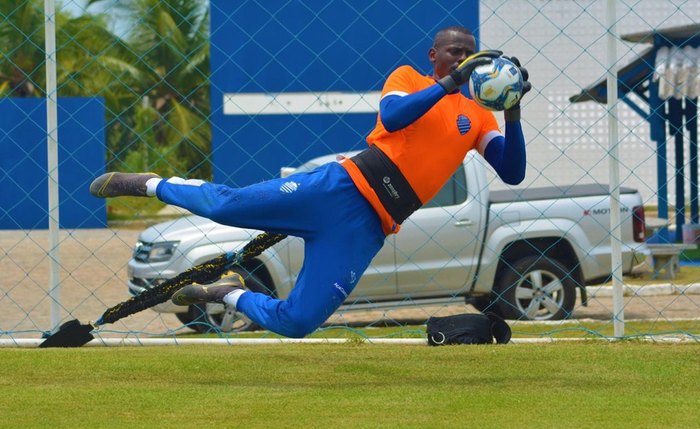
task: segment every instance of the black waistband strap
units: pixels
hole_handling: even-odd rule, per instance
[[[351,158],[378,196],[381,203],[396,223],[400,224],[422,205],[419,198],[399,169],[387,155],[374,145]]]

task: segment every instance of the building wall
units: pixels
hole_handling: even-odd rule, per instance
[[[510,55],[518,56],[529,70],[534,89],[525,99],[523,114],[528,145],[528,160],[527,185],[550,185],[574,183],[608,182],[608,132],[605,106],[594,102],[572,104],[567,100],[586,86],[606,77],[606,1],[591,1],[481,0],[481,41],[484,47],[501,49]],[[649,204],[656,204],[657,185],[655,143],[650,141],[648,124],[625,104],[619,103],[619,144],[620,175],[622,184],[638,188]],[[700,22],[700,2],[643,0],[632,2],[616,1],[617,34],[622,35]],[[627,64],[650,45],[620,42],[616,45],[620,67]],[[672,177],[673,161],[673,140],[668,138],[669,195],[676,194]],[[494,188],[504,186],[494,180]]]
[[[46,117],[46,100],[37,98],[0,98],[0,229],[44,229],[48,227],[49,214],[48,195],[48,167]],[[58,101],[58,145],[59,223],[61,228],[101,228],[106,226],[105,200],[92,197],[87,190],[93,178],[105,172],[105,157],[104,102],[102,98],[61,97]]]

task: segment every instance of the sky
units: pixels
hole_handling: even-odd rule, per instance
[[[86,5],[88,0],[58,0],[56,2],[61,4],[62,10],[69,12],[72,16],[79,16],[85,13],[87,8]],[[128,28],[124,25],[120,25],[120,20],[115,16],[114,11],[110,12],[112,23],[114,33],[121,37],[124,36]],[[108,5],[98,3],[91,6],[90,5],[89,12],[94,13],[109,11]]]

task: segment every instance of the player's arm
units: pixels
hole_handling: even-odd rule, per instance
[[[390,91],[383,96],[380,102],[380,119],[385,129],[390,132],[398,131],[410,125],[422,116],[444,96],[456,92],[462,84],[467,83],[473,70],[480,65],[489,63],[492,59],[501,55],[501,51],[490,50],[477,52],[465,60],[454,70],[431,86],[420,91],[411,94],[401,91]]]
[[[526,166],[526,153],[524,137],[520,121],[521,117],[520,101],[517,104],[504,112],[505,124],[505,136],[495,132],[488,133],[484,138],[486,145],[481,147],[482,154],[504,182],[511,185],[516,185],[524,181]],[[519,68],[524,80],[523,89],[523,97],[531,88],[528,71],[520,63],[516,57],[508,58]]]
[[[526,155],[525,142],[520,121],[506,122],[505,125],[505,136],[496,131],[488,133],[484,138],[486,141],[480,152],[489,163],[504,182],[511,185],[516,185],[522,182],[525,176],[526,166]]]
[[[402,129],[410,125],[422,116],[442,98],[447,94],[442,87],[436,83],[436,84],[417,92],[410,94],[404,92],[394,91],[388,93],[380,100],[380,119],[385,129],[390,132],[394,132]]]

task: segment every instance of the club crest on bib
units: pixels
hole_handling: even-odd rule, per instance
[[[465,116],[460,114],[457,118],[457,127],[461,135],[463,135],[467,133],[471,128],[471,123],[469,119]]]

